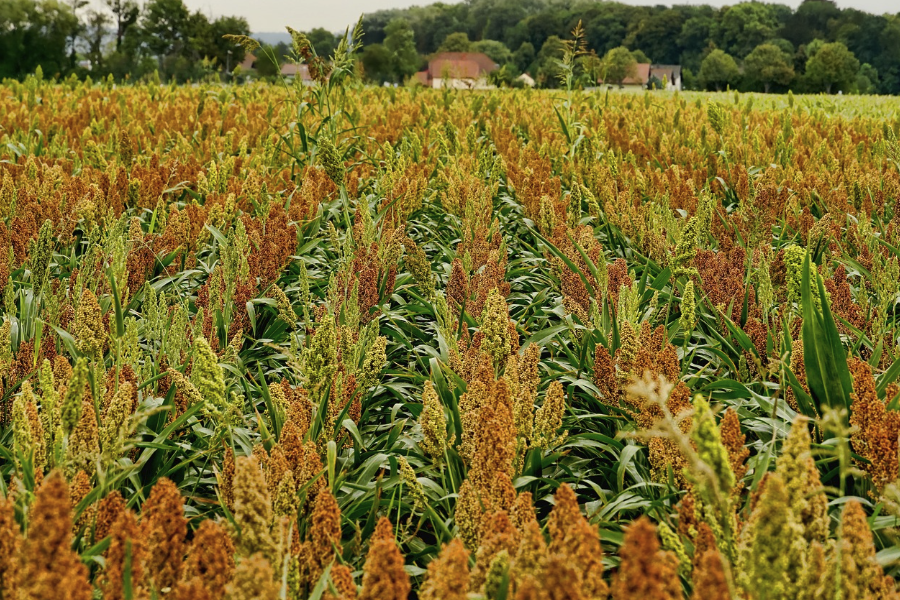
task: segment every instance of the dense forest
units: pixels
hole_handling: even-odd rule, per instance
[[[851,8],[841,9],[831,0],[805,0],[796,10],[779,3],[746,2],[718,9],[708,6],[639,6],[584,0],[470,0],[451,4],[439,3],[406,9],[380,11],[363,15],[364,45],[360,68],[369,81],[402,83],[426,64],[428,56],[439,50],[478,51],[488,54],[502,67],[497,82],[513,82],[520,73],[529,72],[544,88],[556,85],[560,59],[575,27],[581,22],[586,53],[582,58],[582,82],[589,83],[599,68],[627,70],[629,61],[683,65],[685,87],[697,89],[737,89],[752,91],[838,92],[900,94],[900,14],[875,15]],[[40,65],[47,75],[136,78],[158,73],[163,80],[195,80],[210,76],[226,77],[244,57],[243,49],[224,40],[222,34],[249,34],[249,26],[243,17],[210,17],[189,10],[182,0],[106,0],[103,8],[90,8],[81,0],[0,0],[0,77],[22,78]],[[278,74],[278,62],[289,60],[293,49],[284,44],[264,48],[257,68],[260,77]],[[328,56],[340,38],[332,32],[317,29],[306,33],[321,56]]]

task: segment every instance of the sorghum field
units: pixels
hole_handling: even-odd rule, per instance
[[[48,81],[37,75],[0,86],[0,273],[3,319],[0,335],[0,598],[6,599],[553,599],[896,598],[900,396],[897,298],[900,290],[900,111],[895,101],[877,98],[528,91],[464,92],[363,87],[351,80],[349,63],[339,62],[317,85],[175,86]]]

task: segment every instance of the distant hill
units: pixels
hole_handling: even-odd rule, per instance
[[[260,32],[252,34],[252,37],[262,43],[273,45],[283,42],[286,44],[291,44],[291,36],[286,32]]]

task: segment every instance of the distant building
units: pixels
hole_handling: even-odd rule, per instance
[[[281,66],[281,75],[286,78],[291,79],[299,77],[303,83],[313,84],[313,79],[310,75],[308,67],[305,63],[299,65],[289,61]]]
[[[522,73],[517,79],[519,81],[526,87],[535,87],[536,83],[534,79],[526,73]]]
[[[488,89],[494,87],[490,83],[488,78],[489,74],[499,69],[499,65],[486,55],[482,53],[466,52],[443,52],[432,57],[426,70],[416,74],[416,79],[425,86],[436,88],[469,89]]]
[[[255,69],[257,57],[250,52],[246,53],[243,61],[239,65],[242,71],[247,72]]]
[[[670,91],[682,91],[682,67],[679,65],[674,65],[652,64],[650,67],[650,82],[659,81],[663,87],[660,88]]]
[[[682,87],[682,69],[680,65],[669,65],[642,63],[637,63],[635,75],[627,78],[618,86],[611,82],[607,85],[612,88],[620,87],[624,89],[664,89],[670,91],[680,91]],[[605,83],[600,79],[601,84]]]

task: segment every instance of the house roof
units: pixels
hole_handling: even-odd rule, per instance
[[[623,85],[630,85],[645,84],[649,81],[651,66],[649,63],[638,63],[636,66],[636,75],[632,77],[628,77],[623,80]]]
[[[240,64],[241,69],[246,71],[255,68],[256,56],[249,52],[245,54],[244,60]]]
[[[303,80],[311,80],[308,67],[306,64],[299,65],[289,62],[282,65],[280,71],[282,76],[288,77],[293,76],[298,76]]]
[[[428,74],[429,78],[440,78],[447,77],[459,79],[476,79],[499,68],[497,64],[485,54],[481,53],[457,52],[444,52],[436,55],[429,61]]]

